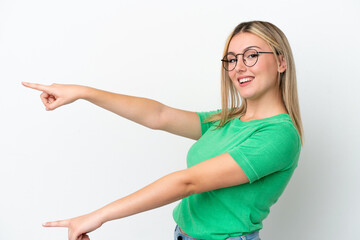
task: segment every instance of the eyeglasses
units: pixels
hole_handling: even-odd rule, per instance
[[[226,54],[222,60],[221,60],[223,64],[223,68],[227,71],[231,71],[234,70],[237,64],[239,55],[242,55],[242,59],[244,63],[247,67],[251,67],[255,65],[256,64],[258,60],[259,54],[266,53],[270,53],[272,54],[274,52],[258,52],[257,50],[253,49],[249,49],[243,52],[238,54],[230,53]]]

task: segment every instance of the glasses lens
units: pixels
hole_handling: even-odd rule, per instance
[[[256,50],[252,49],[250,49],[244,52],[244,64],[249,67],[254,66],[256,64],[259,54]]]
[[[225,58],[224,56],[222,63],[223,61],[223,66],[225,70],[230,71],[234,69],[236,65],[237,61],[236,56],[234,54],[228,53],[230,54],[225,55]]]

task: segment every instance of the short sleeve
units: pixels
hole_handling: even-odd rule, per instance
[[[263,177],[278,171],[286,170],[297,164],[300,152],[301,145],[299,136],[293,125],[289,123],[277,123],[265,127],[257,131],[245,141],[230,150],[229,153],[232,157],[240,166],[245,173],[251,183]]]
[[[201,112],[197,112],[198,115],[200,120],[201,128],[201,133],[202,135],[215,123],[213,122],[205,122],[206,118],[221,111],[220,109],[215,111]]]

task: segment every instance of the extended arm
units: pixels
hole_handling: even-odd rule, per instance
[[[23,85],[27,87],[42,91],[41,98],[47,110],[53,110],[59,107],[73,102],[79,99],[83,99],[123,117],[152,129],[163,130],[178,135],[193,139],[199,139],[201,135],[200,123],[197,114],[194,112],[186,111],[169,107],[157,101],[145,98],[131,96],[109,92],[89,87],[77,85],[73,85],[53,84],[49,86],[45,85],[24,82]]]
[[[88,239],[85,234],[98,228],[104,223],[108,221],[125,217],[162,206],[173,202],[193,194],[199,193],[216,189],[238,185],[248,182],[248,179],[240,167],[227,152],[196,165],[188,169],[172,173],[160,179],[140,190],[132,194],[107,205],[106,206],[87,215],[67,220],[46,223],[44,226],[49,227],[67,227],[69,230],[69,240],[84,239]]]

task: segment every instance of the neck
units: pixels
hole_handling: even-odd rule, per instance
[[[246,99],[247,103],[246,111],[245,113],[241,118],[242,121],[247,121],[266,118],[274,116],[280,114],[284,113],[288,113],[284,104],[282,98],[281,94],[279,90],[261,97],[262,98],[256,99]]]

